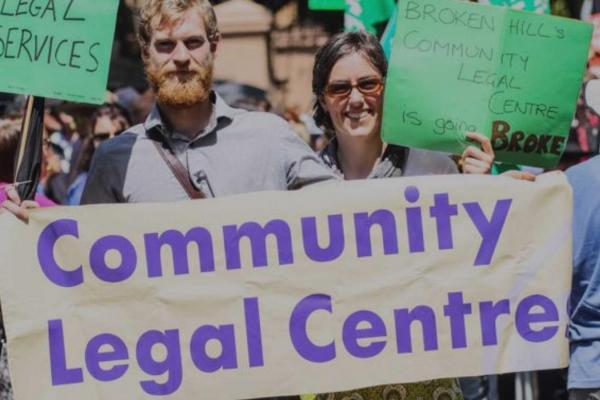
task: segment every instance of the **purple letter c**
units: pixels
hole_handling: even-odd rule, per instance
[[[312,313],[318,310],[324,310],[332,313],[331,297],[325,294],[314,294],[304,298],[296,305],[290,318],[289,326],[290,336],[293,344],[297,352],[306,360],[318,363],[322,363],[330,361],[336,357],[335,345],[334,341],[326,345],[320,346],[313,343],[308,336],[307,331],[307,323],[308,319]]]
[[[49,224],[42,232],[39,238],[37,249],[39,263],[43,272],[48,279],[55,284],[62,287],[73,287],[83,283],[83,271],[81,265],[74,269],[69,271],[64,269],[59,266],[54,257],[54,248],[57,241],[63,236],[72,236],[79,239],[77,221],[70,219],[62,219]]]

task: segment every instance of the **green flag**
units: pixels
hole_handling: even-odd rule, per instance
[[[309,0],[308,5],[311,10],[345,10],[345,31],[352,31],[363,30],[372,33],[376,33],[376,24],[384,22],[390,19],[396,8],[395,0]]]
[[[388,60],[390,60],[393,43],[393,39],[396,31],[397,23],[398,9],[399,8],[395,7],[384,32],[381,38],[381,44],[383,48],[385,54]]]
[[[371,33],[376,33],[375,27],[377,23],[385,22],[393,15],[396,5],[394,0],[346,0],[345,25],[345,30],[349,31],[358,30],[364,30]]]
[[[502,6],[526,11],[533,11],[531,12],[550,14],[551,9],[549,0],[479,0],[480,3],[485,4],[489,4],[498,6]]]
[[[346,10],[346,0],[309,0],[308,7],[312,10]]]

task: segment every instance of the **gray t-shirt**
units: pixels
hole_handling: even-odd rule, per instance
[[[443,153],[388,144],[380,161],[367,178],[371,179],[406,176],[436,175],[449,174],[455,174],[459,172],[456,165],[449,155]],[[343,177],[343,172],[337,156],[338,143],[334,137],[321,152],[320,155],[323,160],[338,176]]]

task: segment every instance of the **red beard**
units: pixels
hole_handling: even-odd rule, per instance
[[[148,64],[146,66],[146,73],[151,84],[156,94],[159,103],[167,106],[181,108],[189,108],[198,104],[208,99],[209,97],[212,84],[213,70],[213,58],[211,54],[200,66],[192,67],[184,73],[177,73],[171,70],[167,71],[163,68],[156,68]]]

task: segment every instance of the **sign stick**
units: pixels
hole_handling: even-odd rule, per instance
[[[23,183],[15,187],[23,200],[33,200],[41,173],[43,135],[43,122],[45,97],[28,96],[25,115],[23,119],[15,167],[14,182],[21,182]]]

